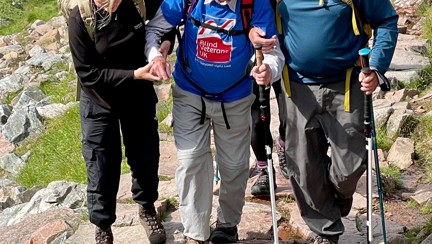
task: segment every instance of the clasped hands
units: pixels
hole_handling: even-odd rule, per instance
[[[139,68],[134,71],[134,79],[139,79],[155,81],[168,80],[171,78],[171,65],[167,61],[168,51],[170,47],[171,43],[170,41],[163,41],[159,49],[161,56],[156,57],[149,63],[143,67]]]

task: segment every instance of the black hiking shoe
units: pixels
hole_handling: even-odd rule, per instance
[[[166,234],[163,226],[160,222],[160,221],[157,217],[156,212],[154,207],[147,209],[140,205],[139,208],[139,216],[141,225],[143,226],[148,237],[150,244],[162,244],[166,242]]]
[[[214,231],[211,233],[210,238],[209,240],[213,243],[236,243],[238,240],[237,226],[232,226],[234,227],[216,227]]]
[[[268,173],[267,168],[259,168],[257,169],[258,173],[258,178],[254,184],[251,188],[251,194],[254,196],[263,196],[270,195],[270,186],[269,177]],[[277,187],[275,179],[275,173],[274,173],[273,177],[274,181],[274,189],[278,188]],[[272,171],[275,172],[274,170]]]
[[[113,244],[113,234],[110,226],[108,228],[104,230],[96,226],[95,237],[96,244]]]
[[[284,178],[289,179],[288,169],[286,159],[285,149],[283,147],[282,149],[280,145],[277,145],[277,153],[279,161],[279,166],[281,173],[284,177]]]
[[[331,236],[321,235],[317,235],[314,240],[313,244],[338,244],[339,236]]]

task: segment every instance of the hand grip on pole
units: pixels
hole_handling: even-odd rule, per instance
[[[261,119],[264,123],[266,120],[266,118],[264,113],[266,97],[265,99],[265,87],[264,85],[260,85],[259,88],[259,100],[261,107],[262,112],[261,117]],[[262,46],[261,44],[257,44],[256,46],[255,44],[255,52],[256,66],[258,66],[258,67],[262,65],[264,58],[264,56],[262,50]]]
[[[371,127],[370,125],[371,121],[371,103],[372,99],[371,95],[365,95],[364,104],[364,115],[365,133],[366,137],[370,137]],[[360,60],[362,69],[361,70],[362,73],[368,74],[372,71],[371,70],[369,66],[369,59],[370,49],[368,48],[364,48],[360,50],[359,49]]]

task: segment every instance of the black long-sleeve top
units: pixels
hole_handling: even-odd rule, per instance
[[[95,19],[96,27],[93,41],[90,37],[79,12],[78,7],[73,8],[68,21],[69,37],[69,43],[75,68],[83,91],[97,103],[102,106],[110,109],[117,101],[134,94],[146,99],[157,101],[152,82],[144,80],[133,80],[133,74],[134,70],[147,64],[147,59],[144,53],[145,39],[145,26],[132,0],[122,0],[118,8],[112,15],[111,20],[107,25],[102,28],[98,29],[98,21],[105,15],[101,11],[95,12]],[[146,16],[151,19],[154,15],[162,0],[146,0]],[[167,35],[170,40],[174,40],[173,32]]]

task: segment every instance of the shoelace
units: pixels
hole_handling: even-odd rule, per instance
[[[150,211],[145,211],[147,212],[143,212],[142,215],[150,228],[152,232],[157,232],[162,233],[162,227],[158,222],[156,216],[156,212]]]
[[[328,239],[324,239],[320,236],[317,236],[314,243],[319,244],[331,244],[331,243]]]
[[[98,243],[107,243],[112,240],[112,234],[111,229],[107,229],[106,231],[100,230],[98,231],[97,236],[96,238]]]
[[[264,170],[263,169],[260,173],[260,174],[257,181],[258,184],[264,184],[262,185],[268,184],[269,180],[269,177],[266,171]]]

